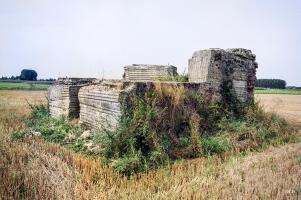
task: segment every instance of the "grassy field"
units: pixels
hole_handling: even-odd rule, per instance
[[[256,88],[255,90],[255,94],[280,94],[297,95],[301,95],[301,90],[297,89],[270,89],[260,88]]]
[[[4,82],[0,82],[0,90],[47,90],[49,86],[49,84],[43,84],[27,83],[14,83]]]
[[[301,184],[301,143],[293,143],[280,146],[270,147],[260,152],[249,152],[242,154],[229,156],[225,155],[223,157],[215,156],[180,161],[171,166],[141,174],[134,175],[130,178],[124,177],[114,171],[96,159],[86,157],[67,150],[59,145],[48,143],[38,138],[30,138],[19,140],[12,140],[8,138],[13,131],[27,129],[21,118],[28,115],[30,108],[27,102],[36,103],[45,102],[46,91],[0,91],[0,199],[298,199],[297,194],[300,198]]]

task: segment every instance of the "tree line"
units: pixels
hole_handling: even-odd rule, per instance
[[[18,76],[13,76],[9,77],[3,76],[0,78],[0,80],[19,80],[36,81],[37,79],[37,77],[38,75],[36,71],[31,69],[24,69],[20,72],[22,73]],[[50,79],[38,79],[41,81],[53,81],[56,79],[52,78],[48,78]]]
[[[285,80],[277,79],[257,79],[255,83],[255,87],[270,88],[281,89],[285,89],[286,87],[286,82]]]

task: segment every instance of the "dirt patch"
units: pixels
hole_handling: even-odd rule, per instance
[[[255,94],[255,99],[260,102],[260,103],[267,112],[273,112],[278,114],[285,118],[295,125],[299,127],[301,127],[301,95],[290,95],[270,94],[257,94],[256,96]]]

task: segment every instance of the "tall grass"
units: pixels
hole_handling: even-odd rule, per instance
[[[126,175],[131,175],[138,172],[143,172],[158,168],[170,164],[179,159],[189,159],[201,156],[211,156],[215,154],[223,157],[225,154],[229,154],[245,152],[251,150],[259,150],[271,144],[279,144],[298,140],[295,136],[296,130],[283,119],[273,114],[268,114],[263,111],[261,107],[256,104],[251,104],[245,109],[236,105],[234,100],[228,107],[221,103],[212,103],[210,95],[203,95],[185,90],[183,86],[178,84],[170,85],[165,85],[157,82],[153,91],[148,93],[142,98],[135,96],[127,101],[131,106],[124,112],[116,131],[108,130],[103,130],[95,134],[95,142],[102,146],[101,152],[105,159],[105,161],[118,171]]]
[[[282,144],[279,135],[273,133],[277,126],[283,126],[283,121],[271,115],[267,115],[259,110],[250,112],[244,121],[233,121],[228,124],[224,118],[220,135],[201,137],[200,141],[202,149],[205,155],[214,155],[207,157],[203,157],[190,160],[179,160],[173,164],[157,170],[150,170],[146,173],[140,174],[135,174],[128,178],[121,175],[97,159],[87,158],[81,154],[76,154],[56,144],[46,143],[41,139],[32,137],[19,140],[11,140],[7,137],[0,141],[0,199],[296,199],[301,177],[300,165],[301,147],[300,143],[286,145],[269,148],[261,153],[249,153],[248,149],[244,153],[248,155],[243,157],[238,154],[227,154],[228,149],[224,149],[224,141],[229,145],[236,138],[240,138],[239,142],[243,143],[242,138],[251,134],[247,134],[249,124],[258,124],[258,128],[275,124],[267,136],[272,138],[269,143],[276,144]],[[26,97],[30,102],[43,98],[44,94],[35,92],[25,93],[18,91],[5,92],[0,94],[0,116],[1,134],[8,135],[17,130],[27,128],[17,116],[26,114],[29,110],[27,102],[22,98]],[[238,130],[239,134],[230,140],[221,133],[235,134]],[[185,138],[178,138],[179,142],[186,143]],[[224,152],[220,157],[218,152]],[[16,113],[11,116],[11,112]],[[285,135],[290,135],[288,131]],[[282,130],[290,130],[286,128]]]
[[[165,76],[161,77],[158,78],[158,81],[176,82],[188,82],[188,73],[187,75],[184,71],[182,74],[170,75]]]

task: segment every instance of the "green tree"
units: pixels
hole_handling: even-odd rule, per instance
[[[30,80],[34,81],[37,80],[37,75],[38,75],[36,71],[35,70],[27,69],[23,69],[21,72],[20,79],[23,80]]]
[[[283,89],[286,87],[286,82],[285,80],[277,79],[260,79],[256,80],[255,86],[258,87],[268,88]]]

